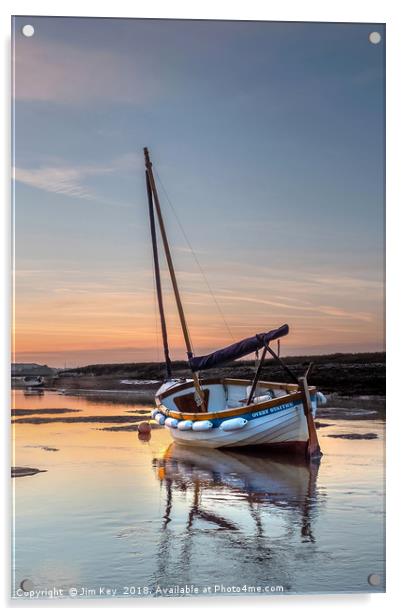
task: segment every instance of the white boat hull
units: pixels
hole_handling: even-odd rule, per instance
[[[156,395],[157,407],[154,412],[155,420],[169,431],[174,442],[178,444],[193,447],[214,448],[253,447],[257,446],[290,448],[304,454],[309,440],[309,432],[301,394],[296,386],[260,382],[258,396],[252,405],[244,405],[249,385],[248,381],[228,379],[221,381],[211,380],[203,382],[208,398],[207,413],[188,412],[186,407],[191,405],[194,388],[192,381],[179,384],[167,384]],[[317,398],[315,388],[311,388],[311,400],[314,417],[316,408]]]
[[[263,445],[271,445],[275,446],[284,445],[305,444],[308,439],[308,428],[302,404],[262,417],[250,418],[245,426],[239,430],[225,431],[218,427],[204,432],[187,431],[166,427],[170,432],[173,440],[177,443],[182,445],[213,448],[236,447]]]

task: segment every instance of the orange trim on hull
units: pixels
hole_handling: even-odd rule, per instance
[[[161,413],[172,418],[180,420],[188,420],[197,421],[220,418],[232,417],[270,408],[298,400],[302,403],[302,394],[298,389],[298,385],[290,384],[266,382],[261,381],[257,384],[269,388],[277,387],[288,391],[290,390],[294,392],[285,396],[267,401],[258,403],[216,412],[198,413],[186,413],[172,410],[166,407],[162,401],[165,398],[185,389],[192,387],[192,383],[184,383],[171,388],[165,392],[159,397],[155,397],[156,404]],[[207,379],[201,382],[202,385],[223,384],[247,385],[252,382],[248,380],[232,379]],[[316,393],[316,387],[309,387],[310,394]]]

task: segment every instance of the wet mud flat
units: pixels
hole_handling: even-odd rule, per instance
[[[116,426],[108,426],[98,429],[100,430],[114,432],[138,432],[138,427],[139,423],[134,424],[127,424]],[[153,430],[164,429],[164,426],[158,424],[153,421],[148,421],[152,431]]]
[[[60,450],[57,448],[46,445],[25,445],[26,448],[29,448],[40,449],[44,451],[51,452],[56,452]]]
[[[148,409],[125,409],[123,414],[110,413],[113,409],[113,404],[108,408],[109,414],[100,414],[96,413],[87,414],[81,409],[64,407],[60,408],[17,408],[11,409],[11,420],[12,424],[27,424],[32,425],[55,424],[96,424],[93,429],[115,431],[122,431],[133,432],[138,431],[138,425],[142,422],[149,420],[151,429],[156,429],[163,428],[149,418],[150,413]],[[124,405],[125,401],[125,397],[120,395],[119,392],[114,392],[115,404]],[[58,451],[58,449],[49,446],[27,445],[25,447],[34,447],[41,448],[46,451]],[[80,396],[81,400],[91,400],[93,396]],[[101,428],[103,424],[108,424]]]
[[[385,396],[379,395],[372,396],[368,395],[351,396],[334,393],[332,394],[327,394],[327,401],[325,405],[317,409],[317,419],[321,420],[334,419],[365,419],[369,420],[378,418],[385,419],[386,409],[386,401]]]
[[[116,424],[125,423],[132,423],[135,421],[142,421],[148,417],[145,415],[124,416],[116,415],[109,415],[111,416],[103,415],[84,416],[64,417],[44,417],[40,416],[40,408],[35,416],[21,417],[12,421],[15,424],[40,424],[61,423],[65,424],[88,423],[118,423]]]
[[[47,470],[45,469],[40,469],[28,467],[12,467],[11,470],[11,477],[14,478],[20,477],[31,476],[35,475],[39,473],[47,472]]]
[[[124,403],[131,404],[154,404],[155,393],[162,383],[164,379],[156,380],[152,383],[129,379],[131,380],[123,379],[119,374],[114,377],[104,376],[88,376],[80,375],[72,377],[61,377],[57,379],[50,380],[46,382],[46,390],[55,391],[61,395],[65,394],[75,396],[85,395],[86,400],[95,403],[108,403],[112,405]]]
[[[379,438],[377,433],[346,433],[344,434],[330,434],[326,435],[327,437],[332,438],[337,438],[351,440],[370,440]]]
[[[78,413],[80,409],[60,408],[41,408],[39,409],[11,409],[11,416],[14,417],[26,416],[35,415],[56,415],[68,413]]]

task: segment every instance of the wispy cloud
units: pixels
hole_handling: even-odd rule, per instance
[[[14,179],[25,184],[41,190],[76,197],[87,199],[91,199],[95,197],[83,184],[83,180],[90,175],[96,175],[103,172],[99,169],[88,172],[89,169],[68,167],[50,167],[46,166],[33,169],[14,168]]]
[[[373,319],[369,313],[349,311],[332,306],[322,305],[299,305],[296,299],[295,303],[289,304],[253,297],[234,295],[222,295],[219,299],[253,303],[282,308],[291,311],[297,311],[315,313],[337,318],[347,318],[355,320],[369,322]]]
[[[13,170],[13,176],[15,180],[38,189],[48,192],[60,194],[76,198],[101,201],[107,203],[108,201],[104,199],[88,186],[87,180],[96,176],[103,176],[107,174],[116,174],[137,168],[139,162],[138,155],[129,153],[115,159],[108,164],[88,165],[70,165],[60,162],[33,168],[27,168],[15,167]],[[113,205],[117,204],[113,201]]]

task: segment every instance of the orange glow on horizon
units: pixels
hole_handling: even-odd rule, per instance
[[[290,325],[290,335],[282,340],[282,351],[284,355],[383,350],[383,326],[382,287],[366,281],[356,281],[338,277],[327,280],[280,278],[274,281],[275,294],[267,285],[268,274],[263,271],[248,277],[245,265],[245,273],[229,279],[226,267],[219,272],[213,288],[221,289],[215,294],[230,330],[228,330],[210,296],[193,276],[181,272],[183,301],[195,353],[206,353],[241,339],[279,326],[286,322]],[[56,286],[44,276],[40,293],[34,288],[28,274],[21,273],[17,280],[13,347],[15,361],[46,363],[53,366],[104,363],[163,361],[159,319],[152,287],[152,272],[146,271],[137,275],[138,287],[132,291],[133,281],[122,279],[115,283],[106,281],[102,284],[96,280],[85,282],[75,280]],[[173,359],[186,359],[185,348],[173,298],[170,291],[165,293],[164,301],[171,354]],[[360,283],[359,302],[356,301],[356,286]]]

